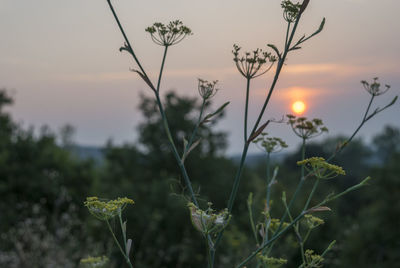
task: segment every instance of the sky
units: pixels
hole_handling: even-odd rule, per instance
[[[140,93],[151,93],[144,82],[128,69],[136,67],[129,55],[117,51],[124,42],[105,0],[0,0],[0,88],[6,88],[14,95],[16,102],[9,110],[15,119],[26,127],[32,125],[36,127],[46,124],[55,130],[68,123],[76,127],[75,142],[85,145],[104,145],[109,137],[117,144],[137,141],[136,127],[143,119],[138,108]],[[308,105],[304,116],[322,118],[330,131],[328,135],[351,134],[360,122],[370,97],[359,82],[379,77],[382,84],[389,84],[393,87],[388,93],[376,99],[373,108],[384,106],[400,93],[400,80],[400,23],[398,19],[399,0],[312,0],[299,25],[297,38],[317,29],[323,17],[327,19],[323,32],[303,45],[301,49],[289,55],[263,120],[280,117],[291,112],[290,107],[294,100],[302,100]],[[226,111],[226,117],[216,127],[228,133],[230,145],[227,154],[238,154],[243,146],[242,127],[246,80],[236,70],[231,51],[234,43],[249,51],[259,48],[265,49],[268,42],[282,48],[286,26],[278,0],[212,0],[194,1],[182,0],[154,1],[113,0],[114,5],[134,48],[146,71],[154,81],[162,59],[162,48],[154,44],[144,29],[157,21],[166,23],[179,18],[195,33],[169,50],[161,92],[173,89],[186,96],[197,96],[197,79],[218,80],[220,90],[213,100],[215,108],[227,101],[231,102]],[[361,136],[368,141],[388,124],[400,127],[400,103],[395,105],[369,122],[361,132]],[[250,125],[254,122],[269,88],[273,71],[252,81],[249,116]],[[294,149],[299,141],[286,124],[273,124],[266,129],[271,135],[282,137]]]

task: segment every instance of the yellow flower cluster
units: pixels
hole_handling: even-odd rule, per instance
[[[269,226],[269,230],[274,233],[275,232],[276,232],[280,224],[280,220],[278,219],[272,218]],[[289,224],[285,222],[284,222],[281,227],[281,231],[284,227],[285,229]]]
[[[308,171],[313,172],[316,177],[322,179],[330,179],[335,177],[339,175],[346,175],[346,174],[342,167],[336,165],[330,164],[323,158],[321,157],[312,157],[307,159],[305,159],[297,162],[297,165],[301,166],[305,166],[308,170]]]
[[[98,268],[105,267],[105,265],[109,260],[106,256],[96,257],[92,257],[90,256],[86,258],[80,260],[81,267],[94,268],[94,267]]]
[[[318,268],[323,267],[323,263],[324,259],[321,255],[315,254],[313,250],[307,249],[305,253],[305,256],[306,262],[304,267],[309,268]]]
[[[310,214],[306,214],[304,217],[306,221],[307,226],[311,229],[312,229],[320,225],[324,224],[324,220],[321,219]]]
[[[84,205],[88,208],[89,212],[97,218],[101,220],[108,220],[114,217],[120,213],[128,204],[134,204],[134,201],[130,199],[125,197],[107,201],[105,200],[101,200],[97,197],[87,197],[86,202],[85,200]]]
[[[257,257],[262,263],[268,267],[273,268],[278,268],[286,264],[287,262],[287,260],[286,259],[269,257],[267,256],[263,256],[260,252],[257,256]]]

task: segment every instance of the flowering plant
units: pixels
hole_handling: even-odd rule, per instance
[[[185,165],[185,161],[193,150],[201,141],[197,129],[223,111],[229,102],[222,105],[214,112],[203,116],[204,107],[217,92],[217,81],[209,82],[202,79],[198,79],[198,91],[203,101],[197,123],[189,140],[183,139],[183,151],[179,152],[176,142],[172,137],[167,115],[160,97],[160,93],[163,71],[169,47],[182,41],[193,32],[178,19],[167,24],[157,22],[146,29],[154,43],[163,47],[164,51],[157,83],[153,83],[136,54],[125,32],[110,0],[107,0],[109,6],[125,41],[121,51],[127,51],[132,57],[138,69],[133,69],[151,90],[154,95],[162,120],[162,124],[169,142],[173,156],[176,161],[182,175],[190,201],[188,206],[193,227],[203,235],[207,246],[208,268],[214,267],[216,252],[226,229],[234,218],[233,211],[248,151],[251,144],[259,144],[267,153],[265,209],[260,213],[264,216],[262,222],[255,224],[253,217],[253,200],[250,192],[248,204],[250,223],[256,243],[255,250],[234,267],[245,267],[250,261],[257,260],[257,267],[280,267],[286,263],[285,259],[272,257],[275,244],[286,232],[293,231],[296,236],[302,259],[300,266],[304,268],[321,267],[327,252],[331,249],[335,242],[331,242],[322,254],[316,254],[312,249],[304,249],[311,231],[323,223],[323,220],[313,215],[313,213],[331,210],[326,204],[365,185],[370,178],[368,177],[357,184],[336,195],[329,195],[315,206],[310,205],[318,186],[319,179],[330,179],[346,172],[340,167],[329,162],[346,147],[367,121],[396,102],[397,96],[389,104],[370,113],[371,105],[375,97],[386,92],[389,86],[382,90],[376,78],[372,84],[362,81],[363,86],[372,96],[361,123],[350,137],[326,160],[320,157],[305,158],[306,143],[311,139],[329,131],[320,119],[308,119],[304,117],[287,116],[289,124],[294,132],[302,141],[302,152],[298,164],[300,168],[300,177],[296,190],[288,200],[285,191],[282,192],[283,215],[278,219],[271,216],[276,213],[271,208],[270,194],[278,180],[278,167],[271,172],[270,154],[287,147],[286,143],[279,138],[266,138],[265,129],[273,119],[262,122],[267,107],[270,101],[289,53],[299,50],[301,45],[321,32],[326,24],[323,18],[318,28],[312,34],[296,37],[298,26],[310,0],[295,3],[289,0],[281,1],[283,17],[287,25],[285,38],[282,49],[273,44],[266,45],[270,52],[258,49],[240,55],[241,48],[237,45],[233,46],[233,60],[239,72],[246,80],[246,89],[243,131],[244,135],[242,155],[236,173],[233,177],[232,188],[225,208],[217,213],[210,206],[206,209],[201,209],[198,196],[194,192],[191,179]],[[126,239],[126,223],[122,223],[121,213],[125,205],[134,202],[129,199],[120,199],[110,202],[104,202],[90,197],[85,204],[96,217],[106,221],[112,233],[108,220],[118,215],[123,233],[125,251],[114,237],[127,263],[132,267],[129,257],[130,243]],[[248,129],[248,114],[251,80],[260,76],[272,69],[276,63],[272,81],[266,92],[264,102],[252,127]],[[304,193],[303,186],[306,178],[312,175],[317,177],[311,191]],[[307,199],[301,211],[296,211],[293,207],[302,191]],[[307,227],[307,233],[302,232],[301,223]]]

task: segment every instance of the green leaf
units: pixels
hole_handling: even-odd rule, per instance
[[[122,226],[122,230],[125,235],[126,233],[126,227],[127,221],[123,222]]]
[[[249,143],[260,135],[267,125],[269,124],[270,120],[268,120],[268,121],[261,126],[261,127],[251,135],[247,142]]]
[[[276,53],[279,59],[281,59],[281,55],[278,49],[275,45],[271,44],[267,44],[267,46],[273,49]]]
[[[318,212],[327,211],[331,211],[331,209],[329,207],[325,206],[320,206],[318,207],[312,208],[308,210],[307,209],[307,213]]]
[[[185,160],[192,150],[196,148],[199,144],[201,140],[201,138],[199,139],[190,146],[187,151],[185,151],[182,157],[182,162],[186,161]]]
[[[209,121],[209,119],[210,119],[216,115],[222,112],[225,107],[229,104],[231,103],[229,102],[227,102],[225,103],[213,113],[206,115],[202,121],[202,123],[205,123]]]
[[[187,148],[188,142],[185,138],[184,136],[183,138],[183,144],[184,154],[186,152]]]
[[[318,31],[316,31],[306,39],[306,40],[318,34],[323,30],[326,20],[324,17],[320,24],[319,28],[316,30]]]
[[[129,255],[131,249],[132,243],[132,239],[128,239],[126,245],[126,256],[130,256]]]

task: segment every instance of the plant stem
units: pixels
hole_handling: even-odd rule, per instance
[[[118,17],[111,3],[111,0],[107,0],[108,3],[114,17],[123,36],[128,47],[129,47],[131,54],[144,76],[148,78],[148,77],[140,62],[135,54],[131,45],[120,22]]]
[[[368,177],[359,183],[348,188],[344,191],[338,194],[324,200],[312,208],[316,208],[324,205],[329,202],[334,200],[348,193],[358,189],[364,186],[371,178],[372,177]]]
[[[327,160],[328,161],[332,160],[335,156],[343,150],[347,144],[351,142],[352,140],[356,135],[362,127],[366,122],[366,117],[367,117],[372,103],[375,97],[376,96],[372,95],[365,112],[362,120],[358,127],[356,129],[350,137],[345,141],[343,146],[342,146],[330,156]]]
[[[213,247],[212,243],[210,246],[210,240],[209,242],[206,238],[207,242],[206,240],[207,247],[206,245],[207,251],[207,256],[208,264],[208,268],[213,268],[214,264],[214,252],[215,252],[213,248]]]
[[[199,127],[201,122],[202,117],[205,107],[206,100],[204,98],[202,104],[199,117],[195,127],[189,140],[187,145],[185,149],[185,151],[188,151],[191,146],[192,145],[197,133]]]
[[[365,112],[362,120],[360,124],[349,138],[345,142],[346,145],[351,142],[353,138],[354,138],[361,128],[364,125],[374,98],[375,96],[372,95]],[[325,204],[329,201],[333,200],[349,192],[358,189],[363,185],[358,184],[337,195],[331,199],[322,202],[315,207],[321,206]],[[302,179],[299,183],[297,187],[294,195],[289,204],[288,208],[290,209],[297,197],[298,193],[302,187],[304,180]],[[318,185],[318,179],[314,185],[311,193],[307,201],[303,211],[309,208],[308,207],[312,197]],[[332,160],[336,155],[342,151],[345,146],[342,146],[330,156],[327,160],[328,161]],[[287,216],[287,212],[286,211],[281,219],[281,222],[276,232],[278,232],[281,228],[284,220]],[[305,156],[302,146],[302,160]],[[302,178],[305,178],[303,168],[302,166]],[[274,243],[272,243],[270,249],[273,247]],[[311,171],[308,175],[306,176],[310,175]],[[304,146],[304,139],[303,144]]]
[[[269,216],[270,208],[270,195],[272,183],[271,181],[270,170],[270,154],[268,151],[267,155],[267,159],[266,164],[267,165],[266,170],[267,183],[266,198],[266,209]],[[270,220],[269,218],[266,218],[265,225],[266,230],[265,231],[265,238],[263,242],[268,241],[268,224]]]
[[[317,178],[314,184],[311,192],[307,200],[303,210],[307,210],[309,205],[316,190],[319,183],[319,180],[321,179]]]
[[[251,203],[248,202],[248,206],[249,216],[251,226],[255,240],[257,245],[259,245],[259,243],[257,233],[256,227],[254,223],[252,208]]]
[[[247,133],[247,128],[248,112],[249,96],[250,82],[251,78],[247,78],[246,93],[245,109],[244,120],[244,143],[246,143],[248,138]]]
[[[285,44],[285,49],[288,50],[289,48],[288,40],[288,36],[290,31],[290,26],[291,22],[288,22],[286,33]]]
[[[284,53],[278,62],[277,69],[276,69],[273,81],[270,87],[270,89],[266,99],[262,107],[258,117],[251,132],[250,136],[255,133],[257,129],[264,114],[266,108],[269,102],[277,82],[287,56],[288,52],[287,47],[285,47]],[[241,159],[234,181],[231,192],[230,197],[228,201],[228,211],[231,212],[235,201],[244,165],[248,150],[249,145],[249,141],[246,141],[243,149]],[[292,41],[297,28],[297,26],[301,16],[301,14],[299,14],[294,25],[290,36],[288,42],[288,46],[289,48]],[[221,239],[224,229],[218,235],[215,243],[215,247],[217,247]]]
[[[161,83],[162,76],[165,63],[167,53],[168,49],[168,47],[166,44],[165,47],[162,61],[160,69],[160,71],[158,79],[156,91],[159,92]]]
[[[293,225],[293,228],[297,237],[299,243],[301,256],[302,258],[303,264],[305,263],[304,246],[304,241],[300,233],[299,225],[298,222],[297,223]],[[290,221],[293,222],[293,219],[289,209],[286,203],[286,200],[283,200],[284,205]]]
[[[278,233],[274,234],[274,236],[266,243],[260,247],[252,253],[243,261],[235,268],[239,268],[242,267],[253,258],[261,251],[277,239],[290,228],[302,218],[305,214],[304,210],[303,212],[298,215],[289,225],[284,228]]]
[[[128,253],[126,252],[127,248],[126,241],[127,241],[126,238],[126,226],[125,224],[125,229],[122,221],[122,218],[121,211],[118,216],[119,216],[119,220],[120,224],[123,237],[124,244],[124,248],[127,255]]]
[[[121,253],[125,259],[127,263],[130,268],[133,268],[133,266],[130,261],[129,257],[126,255],[116,237],[108,220],[106,220],[106,221],[108,228],[112,235],[114,240],[121,252]]]
[[[191,194],[192,201],[198,208],[199,206],[197,199],[194,193],[191,181],[187,173],[184,163],[179,155],[177,148],[175,144],[171,133],[166,115],[160,97],[159,92],[163,70],[167,53],[167,46],[164,52],[163,60],[161,66],[160,71],[157,88],[154,92],[156,97],[156,101],[159,108],[163,123],[164,128],[166,132],[173,154],[177,162],[183,176],[185,183],[189,190],[190,196]],[[213,266],[214,258],[214,250],[211,246],[209,250],[210,254],[211,259],[210,262]],[[212,245],[213,243],[211,237],[207,234],[207,242]]]
[[[302,165],[301,172],[301,177],[300,182],[299,182],[294,194],[290,201],[286,211],[280,220],[280,224],[276,232],[278,232],[282,226],[282,225],[286,218],[292,206],[297,198],[298,195],[305,181],[304,171],[304,167]],[[302,152],[301,159],[304,160],[305,158],[305,150],[306,140],[307,139],[303,138],[302,145]]]

